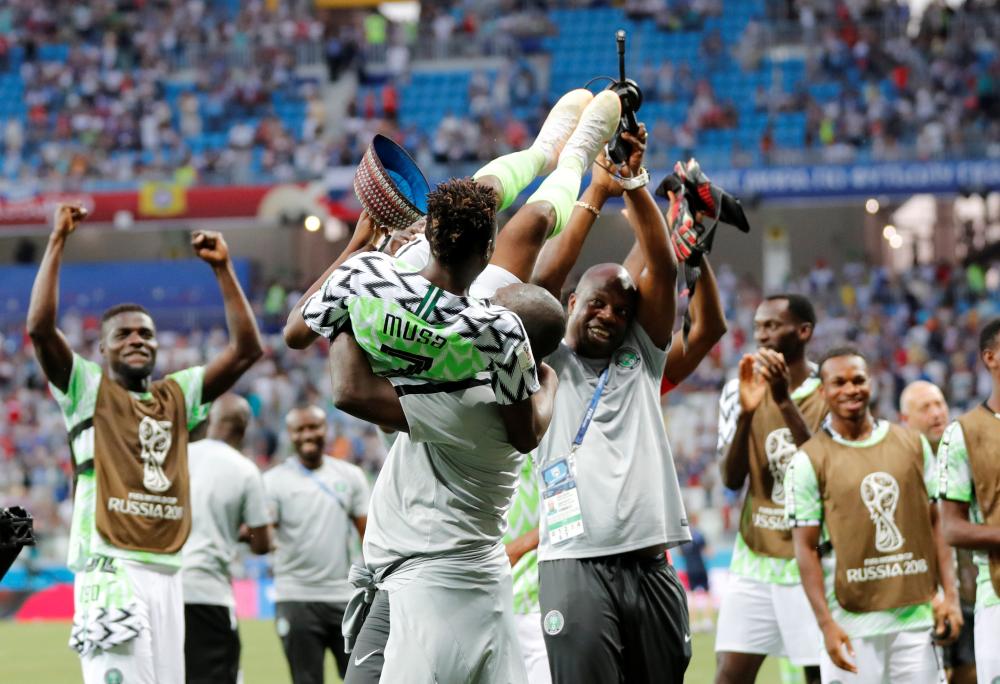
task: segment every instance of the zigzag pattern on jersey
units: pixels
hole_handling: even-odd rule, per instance
[[[528,397],[531,369],[521,369],[515,351],[527,339],[519,320],[507,310],[475,299],[442,292],[434,302],[434,308],[425,313],[429,284],[419,273],[396,269],[393,258],[381,253],[367,253],[350,259],[328,279],[318,298],[311,298],[303,310],[303,317],[311,328],[331,338],[350,322],[355,338],[371,359],[373,370],[381,376],[406,376],[434,382],[464,380],[488,370],[493,376],[493,388],[502,403],[511,403]],[[428,330],[447,341],[440,345],[430,345],[424,331],[416,338],[413,330]],[[389,314],[402,320],[393,322],[392,328],[407,331],[410,338],[384,331]]]
[[[509,364],[500,364],[496,361],[503,353],[503,346],[496,331],[490,324],[503,322],[505,317],[489,320],[467,316],[452,319],[452,326],[433,326],[420,320],[388,299],[354,298],[350,306],[350,315],[355,338],[372,360],[372,367],[377,374],[389,377],[401,375],[433,381],[450,381],[467,379],[482,371],[501,367],[509,372],[515,369]],[[435,348],[421,342],[383,334],[384,322],[387,315],[394,315],[403,320],[402,326],[419,325],[433,330],[449,341],[441,347]],[[410,363],[386,352],[385,347],[432,359],[430,370],[416,373],[405,372]],[[469,325],[488,326],[479,328],[484,344],[478,344],[478,338],[457,333],[454,327],[461,324],[458,332],[466,332]],[[524,337],[515,330],[510,343],[517,343]]]
[[[726,383],[720,396],[719,409],[719,424],[717,449],[722,457],[726,454],[721,452],[730,444],[734,436],[739,413],[739,380],[736,378]]]
[[[504,538],[504,543],[509,543],[538,526],[540,517],[540,497],[537,478],[532,463],[532,457],[528,455],[522,467],[517,490],[507,516],[508,528]],[[512,584],[515,613],[522,614],[538,611],[538,584],[537,551],[532,551],[525,554],[512,569]]]
[[[508,530],[504,538],[505,543],[508,543],[537,527],[540,519],[540,497],[537,479],[531,461],[531,456],[527,456],[522,467],[517,491],[507,515],[508,525]]]
[[[426,280],[416,272],[401,272],[392,267],[393,260],[380,252],[358,256],[353,269],[352,278],[356,275],[357,290],[355,294],[377,298],[389,298],[408,310],[415,311],[421,302],[426,289]]]
[[[98,607],[88,609],[83,620],[76,616],[72,627],[69,646],[80,654],[85,655],[96,650],[107,650],[138,637],[145,623],[133,607],[107,609]]]

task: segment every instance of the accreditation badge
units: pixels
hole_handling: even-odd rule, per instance
[[[583,534],[584,530],[579,495],[575,481],[571,476],[567,461],[563,459],[554,463],[542,471],[545,488],[542,495],[546,518],[546,527],[550,543],[558,544]]]

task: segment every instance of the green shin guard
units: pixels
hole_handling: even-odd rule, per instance
[[[548,237],[551,238],[559,234],[568,220],[579,193],[582,179],[578,171],[570,166],[560,166],[555,169],[545,180],[536,192],[530,196],[526,203],[541,202],[547,202],[551,204],[556,214],[556,221]]]
[[[508,154],[493,160],[477,171],[473,176],[474,181],[486,176],[494,176],[499,179],[502,189],[498,211],[505,209],[510,206],[525,187],[535,179],[545,163],[545,158],[542,152],[530,148],[524,150]]]

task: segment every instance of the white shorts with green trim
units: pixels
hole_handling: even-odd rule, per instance
[[[518,638],[524,659],[529,684],[548,684],[552,682],[542,626],[542,617],[539,611],[525,614],[515,614]]]
[[[990,684],[1000,679],[1000,651],[997,647],[1000,643],[1000,605],[981,608],[976,612],[974,622],[974,637],[976,666],[978,681]]]
[[[85,571],[77,574],[74,582],[75,610],[71,644],[80,654],[84,684],[185,684],[183,587],[180,573],[137,562],[103,558]]]
[[[821,658],[820,666],[821,680],[825,684],[936,684],[939,680],[939,667],[943,666],[936,655],[927,629],[918,629],[868,637],[850,639],[855,653],[854,657],[847,656],[856,666],[859,671],[855,674],[836,667],[824,649]]]
[[[794,665],[813,666],[819,664],[823,643],[822,636],[804,591],[801,585],[782,585],[757,581],[731,573],[720,606],[715,646],[716,652],[744,653],[787,657]]]

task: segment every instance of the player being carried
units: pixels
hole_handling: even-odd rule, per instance
[[[345,635],[358,634],[346,680],[350,684],[384,681],[524,682],[525,674],[511,598],[511,566],[501,539],[509,506],[525,459],[514,448],[495,405],[497,395],[483,382],[453,389],[448,385],[427,385],[414,392],[374,376],[368,360],[348,334],[339,335],[331,347],[335,404],[348,413],[400,432],[373,491],[364,555],[367,573],[355,570],[356,586],[365,589],[371,608],[359,632],[345,619]],[[522,319],[534,353],[543,358],[558,347],[565,331],[565,316],[556,298],[534,285],[516,284],[492,291],[497,279],[484,272],[473,287],[510,309]],[[540,401],[547,422],[555,392],[554,371],[542,363]],[[635,176],[642,161],[644,129],[625,138],[633,149],[625,175]],[[595,174],[613,184],[602,160],[594,165]],[[514,234],[509,224],[500,237],[499,253]],[[408,250],[402,259],[419,259],[417,250]],[[662,230],[660,221],[647,230]]]
[[[427,196],[426,238],[430,253],[426,265],[418,271],[379,251],[357,254],[329,270],[313,285],[289,316],[284,339],[293,349],[306,347],[319,335],[332,339],[350,327],[377,374],[393,378],[397,386],[419,386],[431,383],[473,383],[479,373],[488,373],[511,444],[523,453],[535,447],[548,424],[540,420],[531,398],[539,389],[538,373],[522,322],[512,312],[479,299],[475,295],[529,279],[536,258],[547,238],[559,233],[573,210],[583,175],[618,125],[621,109],[619,97],[608,90],[595,96],[579,88],[562,97],[550,113],[531,148],[497,158],[478,171],[472,179],[452,179],[441,184]],[[549,175],[506,226],[497,241],[496,210],[506,208],[535,177],[545,173]]]

